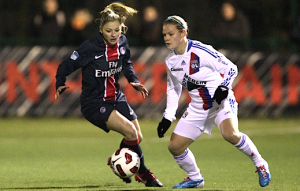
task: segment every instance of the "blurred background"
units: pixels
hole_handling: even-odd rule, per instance
[[[219,0],[188,0],[184,1],[180,0],[125,0],[119,1],[138,10],[138,14],[131,19],[126,20],[129,28],[127,36],[131,45],[137,46],[158,45],[163,45],[161,33],[161,23],[168,15],[179,15],[186,19],[189,25],[189,38],[202,40],[221,48],[224,45],[228,45],[228,40],[233,40],[237,46],[241,44],[249,38],[251,39],[244,48],[254,48],[258,50],[268,50],[272,51],[281,50],[295,51],[299,44],[300,32],[299,26],[300,8],[300,2],[297,0],[256,0],[252,1],[246,0],[228,1],[234,5],[238,16],[234,19],[243,21],[239,32],[244,34],[237,34],[235,27],[226,29],[226,23],[221,10],[223,1]],[[75,38],[75,31],[79,37],[79,31],[85,30],[81,34],[83,38],[88,37],[97,32],[98,26],[94,21],[99,15],[99,13],[105,6],[114,1],[104,0],[31,0],[26,1],[18,0],[0,0],[1,20],[0,39],[1,45],[9,44],[22,45],[44,44],[55,45],[78,45],[81,41]],[[151,40],[145,40],[145,33],[151,33]],[[239,22],[227,20],[227,24],[233,26],[232,22]],[[229,36],[230,30],[234,30],[236,34]],[[83,21],[76,20],[76,16],[81,17]],[[70,36],[70,34],[74,36],[67,39],[64,36]],[[147,27],[152,28],[152,30],[147,30]],[[223,21],[223,25],[219,23]]]
[[[239,75],[235,82],[234,87],[240,106],[240,116],[268,116],[299,115],[299,93],[300,71],[299,57],[300,43],[300,0],[239,0],[233,1],[207,0],[123,0],[117,1],[139,10],[138,14],[126,20],[128,30],[126,34],[131,48],[132,58],[137,75],[150,91],[150,97],[146,100],[138,99],[140,95],[130,88],[123,78],[120,82],[130,102],[140,117],[160,117],[165,107],[165,91],[166,87],[164,59],[168,52],[164,45],[161,32],[163,20],[172,15],[179,15],[187,21],[189,26],[189,38],[211,45],[233,61],[239,67]],[[80,72],[70,75],[68,83],[73,87],[58,101],[54,102],[55,82],[55,74],[58,64],[72,53],[83,41],[92,37],[99,31],[99,23],[95,22],[103,8],[114,1],[104,0],[0,0],[0,116],[81,116],[79,100],[81,79]],[[181,99],[178,116],[184,111],[189,99],[184,91]]]

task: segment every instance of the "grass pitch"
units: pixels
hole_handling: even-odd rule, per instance
[[[83,119],[73,118],[0,118],[0,190],[81,190],[171,190],[174,185],[182,181],[186,174],[183,170],[179,168],[168,151],[167,146],[171,132],[176,123],[174,123],[164,138],[158,139],[156,132],[158,121],[140,120],[140,124],[142,128],[144,139],[141,145],[144,153],[146,165],[159,179],[164,184],[164,188],[148,188],[134,180],[131,184],[124,184],[111,170],[107,165],[107,159],[119,146],[122,136],[114,132],[106,133]],[[205,180],[204,190],[276,190],[292,191],[300,190],[300,145],[300,119],[240,119],[240,130],[248,135],[256,145],[262,155],[268,162],[272,176],[272,180],[269,186],[261,188],[258,183],[258,176],[250,159],[228,143],[223,140],[217,127],[214,128],[212,135],[202,135],[190,148],[194,154]]]

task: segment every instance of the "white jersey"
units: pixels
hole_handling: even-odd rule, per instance
[[[220,85],[226,85],[230,90],[230,94],[232,94],[232,83],[238,73],[237,66],[234,64],[221,53],[215,50],[212,46],[204,44],[198,41],[189,40],[184,54],[178,55],[175,51],[171,51],[166,58],[167,78],[167,104],[164,115],[165,118],[171,121],[176,119],[175,115],[178,107],[178,103],[181,93],[183,87],[188,90],[191,100],[189,107],[192,110],[198,113],[209,110],[212,106],[213,102],[212,98],[216,89]]]

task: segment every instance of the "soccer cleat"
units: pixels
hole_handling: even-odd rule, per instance
[[[135,180],[139,182],[142,182],[147,187],[163,187],[163,185],[154,175],[150,170],[147,170],[145,173],[141,174],[137,173],[136,175],[135,173]]]
[[[258,172],[259,178],[259,183],[261,187],[264,187],[268,185],[271,180],[271,175],[268,167],[268,163],[265,161],[266,162],[262,165],[255,168],[257,168],[256,172]]]
[[[121,179],[126,183],[131,183],[132,182],[131,177],[127,178],[121,178],[120,176],[120,180]],[[108,164],[111,168],[111,156],[110,158],[109,156],[107,166]]]
[[[195,181],[192,180],[188,177],[186,177],[183,182],[180,183],[174,186],[173,188],[180,188],[178,189],[187,188],[203,188],[204,184],[204,180],[203,178],[199,180]]]

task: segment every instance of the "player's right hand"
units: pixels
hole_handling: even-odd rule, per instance
[[[160,138],[164,137],[164,135],[171,125],[171,121],[167,120],[169,119],[163,118],[159,124],[157,128],[158,136]]]
[[[139,83],[131,82],[130,84],[137,90],[141,92],[143,98],[146,98],[149,94],[148,90],[144,87],[145,86]]]
[[[68,88],[69,88],[71,87],[65,85],[63,86],[58,87],[58,88],[55,95],[55,99],[57,99],[60,95],[62,93]]]

